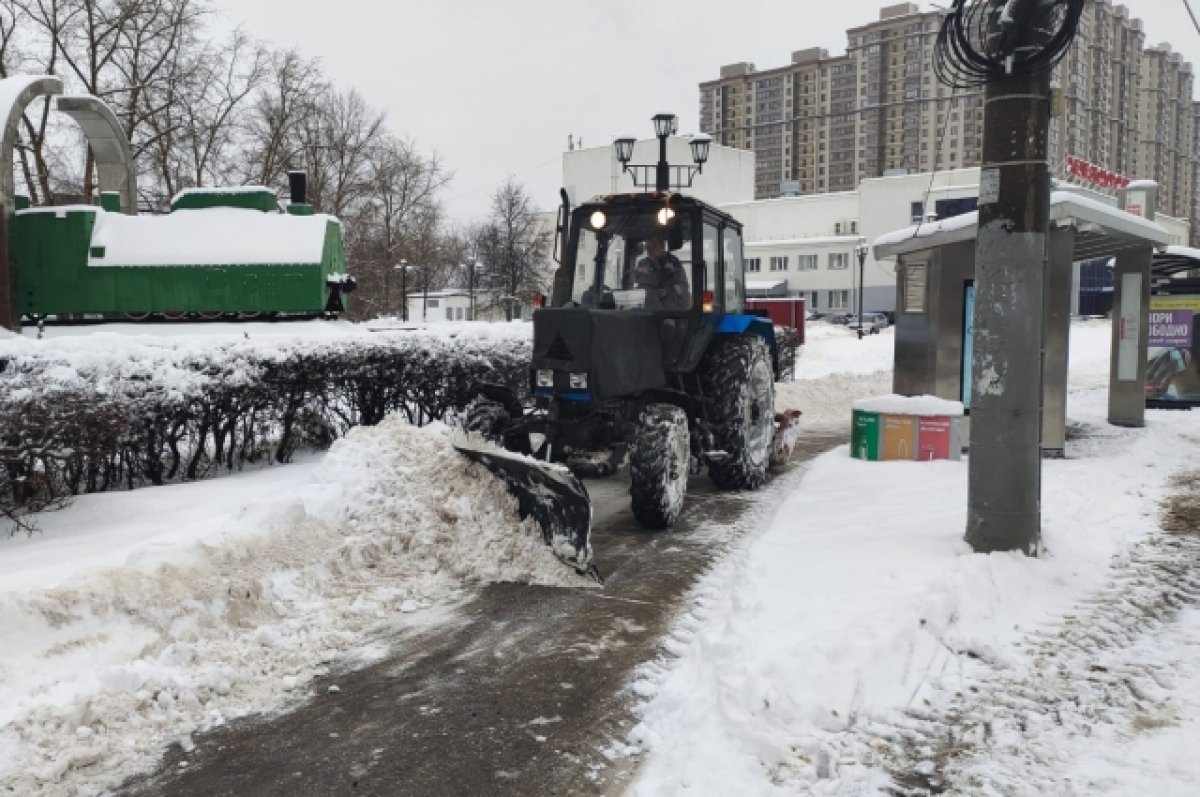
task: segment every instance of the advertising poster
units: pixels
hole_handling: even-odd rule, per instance
[[[1197,334],[1200,330],[1200,295],[1162,295],[1151,297],[1148,336],[1148,361],[1146,396],[1148,403],[1192,405],[1200,403],[1200,344]]]

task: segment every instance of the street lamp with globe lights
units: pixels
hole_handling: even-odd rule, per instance
[[[658,113],[652,119],[656,135],[659,141],[659,158],[657,164],[630,164],[636,139],[628,136],[619,138],[614,141],[615,154],[624,172],[632,172],[635,185],[648,189],[650,172],[654,169],[655,179],[655,190],[663,192],[670,191],[672,187],[671,170],[675,169],[676,179],[673,186],[679,188],[691,187],[696,174],[702,173],[703,165],[707,162],[712,140],[709,136],[701,134],[693,137],[689,143],[695,166],[671,166],[667,160],[667,138],[677,131],[678,119],[674,114]],[[686,185],[683,179],[686,173]]]

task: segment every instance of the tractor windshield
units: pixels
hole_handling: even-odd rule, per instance
[[[666,225],[660,223],[666,210],[660,207],[654,211],[638,210],[621,214],[598,211],[592,213],[581,226],[576,253],[572,299],[585,307],[600,309],[643,309],[677,311],[688,310],[692,305],[691,265],[692,261],[692,240],[690,219],[667,209]]]

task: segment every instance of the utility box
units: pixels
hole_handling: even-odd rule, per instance
[[[928,396],[909,397],[893,395],[864,399],[854,403],[852,419],[851,457],[869,461],[909,461],[960,460],[963,437],[962,428],[963,407],[961,403]]]

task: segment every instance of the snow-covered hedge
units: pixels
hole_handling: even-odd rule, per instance
[[[530,343],[517,339],[448,339],[429,335],[377,334],[343,338],[275,341],[246,340],[209,347],[114,338],[103,345],[45,347],[31,341],[7,341],[0,353],[0,518],[19,522],[20,516],[76,494],[196,479],[263,460],[288,461],[298,448],[325,448],[355,425],[376,425],[388,412],[398,411],[417,426],[441,418],[470,399],[472,384],[488,380],[524,389]]]

